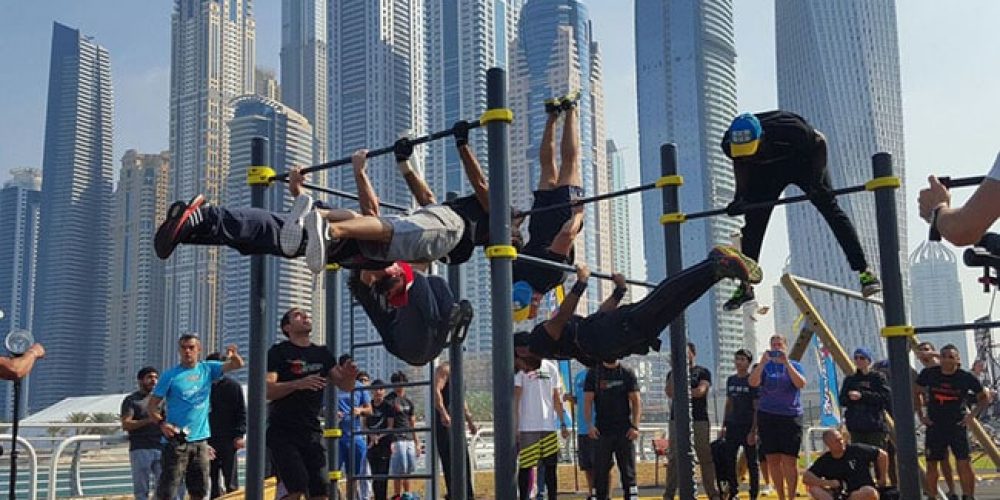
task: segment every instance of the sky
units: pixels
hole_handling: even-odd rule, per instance
[[[83,2],[76,0],[48,0],[44,2],[19,2],[16,8],[7,8],[0,20],[0,109],[7,118],[0,121],[0,183],[8,179],[10,168],[41,165],[51,32],[53,20],[77,28],[110,51],[115,99],[114,155],[116,166],[127,148],[152,153],[168,148],[168,121],[171,1],[108,0]],[[996,19],[1000,18],[1000,2],[985,0],[942,2],[935,0],[909,0],[897,2],[906,157],[908,232],[910,251],[926,238],[926,224],[916,216],[916,195],[930,173],[958,176],[983,175],[992,163],[998,149],[996,116],[1000,116],[1000,95],[995,91],[1000,77],[1000,37],[995,37]],[[605,100],[608,137],[617,141],[631,170],[633,182],[638,183],[638,145],[635,92],[633,0],[587,0],[596,36],[603,53]],[[736,0],[737,83],[739,108],[750,112],[777,107],[773,0]],[[254,5],[257,27],[257,64],[264,68],[279,69],[280,1],[258,0]],[[780,207],[771,221],[762,253],[766,278],[757,295],[763,304],[772,301],[770,286],[776,283],[788,251],[784,212]],[[980,272],[962,267],[960,271],[967,319],[987,314],[992,295],[984,294],[976,281]],[[962,202],[972,191],[955,191],[954,201]]]

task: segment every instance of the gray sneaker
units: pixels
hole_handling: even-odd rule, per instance
[[[308,194],[301,194],[295,198],[293,206],[290,212],[285,214],[284,221],[279,237],[279,241],[282,252],[289,257],[295,257],[301,245],[304,229],[304,219],[306,215],[312,208],[313,200]]]
[[[329,241],[328,228],[326,220],[316,211],[314,210],[305,215],[304,222],[307,240],[306,245],[305,255],[308,267],[315,274],[319,274],[325,271],[326,265],[326,247]]]

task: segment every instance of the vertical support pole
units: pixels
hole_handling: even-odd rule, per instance
[[[339,266],[328,266],[325,278],[325,326],[326,346],[334,359],[338,358],[339,343],[341,330],[340,314],[342,287],[341,276],[339,272]],[[337,412],[337,387],[333,384],[328,384],[326,390],[326,401],[324,415],[325,428],[330,430],[339,429],[339,420]],[[328,470],[334,471],[339,461],[339,440],[344,438],[329,437],[325,440],[327,451]],[[328,497],[333,500],[339,498],[338,480],[332,479],[328,485]]]
[[[247,455],[246,468],[246,498],[250,500],[262,500],[264,484],[266,403],[265,388],[267,340],[264,331],[265,281],[265,255],[255,255],[251,257],[250,272],[250,288],[249,305],[250,323],[249,342]],[[269,165],[267,151],[268,142],[266,138],[254,137],[251,143],[251,166],[264,166]],[[266,184],[253,184],[251,188],[251,207],[264,208]]]
[[[513,407],[513,385],[514,365],[513,361],[512,274],[511,258],[494,256],[491,260],[492,314],[492,336],[493,342],[492,371],[494,391],[493,398],[495,449],[495,499],[517,499],[515,433]],[[488,155],[490,198],[490,246],[511,246],[510,202],[508,152],[508,123],[500,119],[488,122]],[[487,73],[487,107],[492,110],[506,108],[506,72],[500,68],[490,68]]]
[[[451,425],[449,429],[448,442],[450,453],[450,474],[448,488],[449,498],[453,500],[473,500],[467,498],[466,455],[467,447],[466,443],[464,411],[465,405],[464,394],[463,363],[463,343],[453,337],[449,348],[450,376],[448,385],[449,397],[449,410]],[[457,301],[462,298],[461,269],[459,265],[448,265],[448,281],[452,292]],[[448,201],[457,198],[458,194],[450,191],[447,195]]]
[[[921,498],[919,479],[921,472],[919,468],[915,438],[915,423],[911,413],[913,405],[911,370],[909,360],[909,337],[890,337],[887,342],[893,388],[892,397],[893,415],[899,417],[896,421],[896,441],[900,498]],[[899,326],[907,323],[900,264],[896,196],[895,188],[880,188],[875,191],[876,215],[886,326]],[[892,158],[889,153],[881,152],[872,157],[874,178],[894,176]]]
[[[687,342],[685,314],[681,313],[669,326],[672,376],[674,398],[672,399],[671,414],[673,421],[671,440],[671,447],[675,449],[676,464],[671,464],[678,479],[678,489],[681,500],[695,499],[693,459],[691,443],[691,420],[689,375],[687,357]],[[680,228],[680,223],[664,223],[664,235],[667,277],[680,273],[683,267]],[[677,175],[677,153],[675,144],[663,144],[660,149],[661,176]],[[663,214],[680,212],[678,186],[668,186],[663,189]]]

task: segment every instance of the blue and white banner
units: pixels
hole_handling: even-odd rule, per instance
[[[840,425],[840,412],[838,398],[839,385],[837,379],[836,367],[833,359],[828,349],[819,341],[818,336],[814,334],[812,340],[817,359],[820,392],[821,400],[820,426],[835,427]]]

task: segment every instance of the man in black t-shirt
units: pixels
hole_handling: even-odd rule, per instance
[[[387,398],[390,407],[389,420],[389,427],[397,432],[393,433],[392,454],[390,461],[390,473],[394,475],[406,475],[414,473],[420,448],[420,441],[417,433],[412,431],[415,427],[414,404],[406,395],[406,387],[395,387],[392,392]],[[409,479],[393,479],[393,485],[394,495],[397,496],[409,491],[410,483]],[[392,384],[403,384],[408,382],[408,378],[404,372],[400,371],[391,375],[390,380]]]
[[[266,395],[269,402],[268,428],[266,433],[267,445],[277,469],[277,474],[291,498],[327,496],[328,479],[326,469],[326,456],[319,416],[323,401],[323,391],[329,381],[337,385],[340,390],[350,391],[354,388],[357,368],[350,359],[340,366],[326,348],[311,343],[312,323],[308,313],[298,308],[291,308],[281,318],[280,327],[287,340],[272,346],[267,354]]]
[[[392,433],[372,434],[368,435],[369,447],[367,457],[373,475],[383,475],[388,474],[391,454]],[[365,425],[370,430],[388,430],[390,420],[393,410],[391,403],[386,399],[386,389],[380,386],[385,385],[381,379],[377,379],[371,384],[377,387],[372,394],[372,414],[366,418]],[[387,479],[377,479],[373,481],[374,500],[387,500]]]
[[[524,254],[562,264],[572,264],[574,241],[582,228],[583,205],[567,206],[569,202],[582,197],[584,193],[581,169],[581,153],[578,104],[580,92],[574,91],[564,96],[545,101],[547,117],[539,150],[540,174],[537,188],[534,192],[531,210],[550,209],[529,215],[529,238],[524,244],[520,244],[520,236],[515,229],[514,244],[521,247]],[[525,287],[531,290],[529,303],[522,303],[515,294],[515,316],[517,320],[532,319],[536,316],[541,298],[552,289],[563,283],[566,273],[560,270],[517,259],[512,262],[512,275],[515,288]],[[555,130],[560,113],[565,115],[560,146],[560,164],[557,169],[555,149]],[[512,227],[517,228],[521,220],[513,220]]]
[[[584,384],[584,415],[591,439],[597,440],[594,454],[594,470],[595,494],[597,500],[610,500],[609,477],[613,455],[619,469],[623,494],[626,500],[638,499],[635,465],[635,451],[634,442],[637,438],[641,415],[640,395],[635,372],[616,361],[600,363],[588,371]],[[595,421],[589,421],[593,414]]]
[[[710,499],[718,499],[720,494],[717,487],[716,480],[715,465],[712,459],[711,446],[711,428],[707,408],[707,396],[712,383],[711,372],[706,368],[695,363],[697,350],[695,344],[687,342],[687,357],[689,373],[691,414],[693,437],[692,443],[701,471],[702,484]],[[680,469],[676,466],[678,459],[676,445],[669,448],[668,469],[665,492],[663,498],[672,500],[677,488],[677,473]],[[674,394],[672,372],[668,372],[665,385],[665,390],[668,398],[673,399]],[[674,414],[671,414],[671,435],[675,434],[673,427]]]
[[[155,485],[160,475],[161,453],[161,440],[162,434],[159,428],[159,421],[152,417],[147,410],[148,399],[159,378],[159,373],[154,367],[148,366],[139,370],[137,376],[138,390],[126,396],[121,405],[121,422],[123,430],[127,432],[129,444],[129,457],[133,481],[133,491],[136,499],[148,500],[150,492],[155,491]]]
[[[869,266],[853,224],[837,203],[831,184],[827,163],[827,143],[824,135],[814,128],[801,116],[787,111],[777,110],[757,114],[745,113],[735,117],[723,137],[721,146],[725,154],[733,160],[736,188],[733,200],[725,210],[730,217],[745,214],[745,224],[742,230],[742,251],[751,258],[758,259],[763,238],[774,205],[746,210],[747,204],[768,203],[777,200],[788,185],[794,184],[802,190],[827,222],[847,257],[851,268],[858,273],[863,293],[866,297],[880,291],[880,283]],[[734,310],[754,298],[753,289],[747,285],[737,289],[724,306],[726,310]]]
[[[651,349],[659,351],[660,343],[659,336],[669,323],[724,277],[755,283],[761,282],[762,274],[758,264],[731,247],[719,246],[713,249],[705,260],[664,280],[642,300],[620,307],[619,303],[627,290],[623,275],[614,274],[615,290],[602,304],[597,312],[586,317],[575,315],[575,310],[586,288],[591,271],[583,264],[577,265],[577,281],[562,302],[556,315],[551,319],[540,323],[530,332],[519,332],[514,335],[515,354],[530,366],[537,366],[541,359],[576,359],[586,366],[591,366],[598,361],[612,361],[633,354],[646,355]]]
[[[941,348],[939,365],[926,368],[917,376],[916,384],[921,390],[917,393],[918,403],[917,415],[926,428],[926,441],[925,446],[927,462],[926,491],[929,496],[935,494],[938,477],[938,462],[946,459],[948,448],[954,454],[964,498],[974,496],[975,476],[971,465],[968,435],[968,426],[988,404],[988,397],[981,384],[975,376],[959,367],[961,362],[959,351],[954,345],[948,344]],[[975,408],[969,411],[966,404],[970,396],[975,396],[977,401]]]
[[[879,487],[885,487],[887,483],[888,467],[888,456],[884,450],[864,444],[847,444],[839,431],[830,429],[823,433],[823,440],[829,450],[813,463],[803,476],[803,482],[812,498],[819,500],[878,500],[879,493],[872,478],[871,470],[874,465],[877,474]]]
[[[856,372],[844,378],[840,392],[839,401],[844,410],[844,421],[851,436],[851,442],[865,444],[885,449],[888,438],[888,429],[884,414],[890,403],[890,392],[885,377],[879,372],[871,370],[872,358],[869,349],[857,348],[854,353]]]
[[[736,471],[736,457],[741,446],[749,468],[750,498],[755,500],[759,492],[759,468],[757,446],[757,421],[756,416],[758,388],[749,386],[749,372],[752,361],[752,355],[747,349],[739,349],[734,356],[734,362],[737,372],[726,380],[726,400],[724,412],[723,425],[720,432],[720,438],[724,438],[728,449],[725,457],[733,459],[727,464],[714,464],[720,477],[737,478],[729,490],[734,496],[739,487]]]

